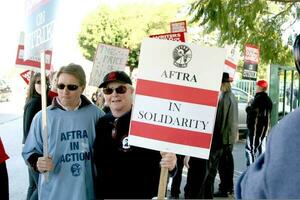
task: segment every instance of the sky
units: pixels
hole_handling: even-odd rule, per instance
[[[107,4],[113,6],[119,5],[120,3],[139,2],[155,3],[170,2],[186,2],[186,0],[113,0],[60,0],[63,18],[62,16],[58,22],[60,28],[55,30],[58,37],[54,39],[52,64],[54,65],[54,69],[72,62],[80,64],[84,66],[89,64],[88,68],[92,66],[92,63],[85,60],[81,54],[77,42],[77,35],[80,30],[81,21],[87,14],[95,9],[102,4]],[[15,60],[17,52],[17,47],[19,42],[20,32],[24,30],[25,25],[24,8],[24,4],[25,0],[8,0],[1,2],[0,13],[0,23],[1,27],[0,42],[0,50],[1,54],[0,65],[0,77],[2,77],[13,68],[15,67]]]

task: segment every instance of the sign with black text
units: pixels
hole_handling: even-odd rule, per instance
[[[106,74],[112,71],[118,70],[123,71],[125,70],[125,66],[126,66],[129,54],[129,49],[127,48],[122,48],[110,45],[103,44],[99,44],[97,48],[96,54],[95,54],[93,66],[90,77],[89,85],[98,87]]]
[[[15,63],[17,67],[25,68],[28,69],[36,71],[39,71],[41,66],[40,60],[40,56],[34,56],[24,60],[24,34],[25,33],[21,32],[20,37],[20,41],[18,46],[16,59]],[[52,55],[52,51],[50,50],[46,50],[45,53],[45,68],[46,70],[50,70],[51,66]]]
[[[203,48],[193,44],[148,38],[142,42],[138,69],[139,69],[136,88],[135,99],[131,120],[129,135],[129,145],[138,146],[151,149],[208,159],[212,138],[217,105],[223,70],[224,68],[225,50],[220,48]]]
[[[256,81],[257,79],[257,74],[259,59],[259,48],[253,45],[249,44],[248,43],[245,47],[244,64],[243,74],[242,77],[243,79]]]
[[[243,79],[256,81],[257,79],[257,72],[258,64],[251,63],[245,62],[243,68]]]
[[[151,35],[148,37],[153,38],[162,39],[174,41],[178,41],[185,42],[185,36],[184,32],[179,32],[175,33],[167,33],[155,35]]]
[[[52,50],[53,47],[54,23],[56,17],[59,0],[26,0],[25,3],[26,26],[25,29],[25,47],[24,60],[34,57],[40,56],[40,52],[47,50]]]

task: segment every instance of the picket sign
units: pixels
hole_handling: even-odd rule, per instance
[[[93,86],[98,87],[107,73],[117,70],[124,71],[128,60],[129,52],[130,52],[128,48],[121,48],[116,46],[99,43],[95,54],[94,59],[92,70],[90,75],[89,84],[91,86]]]
[[[200,47],[194,44],[149,38],[147,38],[142,41],[135,96],[135,100],[132,113],[129,134],[129,145],[141,147],[164,152],[172,152],[178,154],[208,159],[212,138],[214,125],[225,58],[225,49],[212,47]]]
[[[47,105],[46,101],[47,97],[46,90],[46,75],[45,70],[46,66],[45,61],[45,51],[53,49],[53,42],[54,24],[57,14],[57,9],[59,2],[58,0],[39,1],[25,0],[25,27],[24,50],[24,55],[22,55],[23,60],[27,60],[33,58],[40,57],[41,67],[42,107],[42,120],[43,142],[43,152],[44,156],[48,157],[48,145],[47,120],[47,116],[46,109]],[[48,173],[45,173],[45,176],[41,176],[48,182]]]

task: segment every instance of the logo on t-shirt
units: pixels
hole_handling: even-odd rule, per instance
[[[79,176],[81,173],[81,168],[80,164],[76,163],[71,166],[71,171],[73,176]]]

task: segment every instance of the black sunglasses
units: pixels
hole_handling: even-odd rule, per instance
[[[114,89],[112,88],[103,88],[103,92],[104,94],[109,95],[113,93],[113,91],[116,91],[117,94],[122,94],[126,93],[127,89],[127,87],[123,85],[120,85],[120,86]]]
[[[71,84],[67,85],[63,84],[57,84],[57,88],[61,90],[63,90],[66,86],[69,91],[74,91],[78,89],[80,87],[77,85]]]

